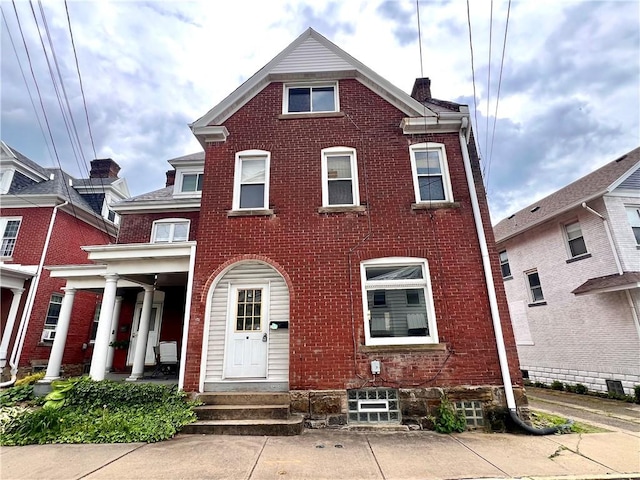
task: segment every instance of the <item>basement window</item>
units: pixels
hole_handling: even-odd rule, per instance
[[[398,393],[397,389],[388,389],[380,388],[378,389],[370,389],[348,390],[348,417],[350,423],[400,423],[400,413]]]
[[[467,427],[472,428],[480,428],[484,426],[484,418],[482,404],[480,401],[459,401],[454,403],[455,409],[459,412],[463,413],[466,421]]]

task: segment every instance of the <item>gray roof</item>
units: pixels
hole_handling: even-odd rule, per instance
[[[5,144],[11,151],[20,162],[44,176],[48,175],[47,171],[42,167],[9,145]]]
[[[431,110],[437,113],[454,111],[452,112],[459,112],[461,106],[465,106],[467,105],[459,104],[454,102],[436,99],[434,98],[430,98],[422,103],[426,106]]]
[[[171,186],[165,187],[161,189],[146,193],[133,197],[123,200],[117,203],[120,205],[152,201],[164,200],[173,199],[173,194],[174,188],[171,184]]]
[[[190,154],[168,160],[168,162],[170,162],[178,160],[204,160],[205,158],[205,152],[203,151],[202,151]]]
[[[17,191],[15,194],[21,197],[28,195],[56,195],[73,204],[84,208],[88,210],[92,211],[91,205],[71,186],[69,186],[69,179],[74,183],[78,181],[60,169],[49,168],[42,169],[47,178],[51,173],[55,178],[29,185]]]
[[[630,172],[640,167],[640,147],[639,147],[542,199],[535,202],[498,223],[494,228],[495,239],[499,242],[518,234],[588,200],[592,199],[607,193],[607,189],[618,180]]]

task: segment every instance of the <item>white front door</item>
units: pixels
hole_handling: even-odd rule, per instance
[[[262,284],[230,285],[227,335],[225,361],[225,378],[241,379],[267,378],[267,368],[269,304],[269,283]]]
[[[145,360],[145,365],[155,365],[156,363],[154,348],[158,346],[159,335],[160,329],[162,304],[154,304],[152,306],[148,337]],[[142,303],[137,303],[134,312],[131,335],[127,360],[127,365],[132,365],[135,357],[135,353],[142,307]]]

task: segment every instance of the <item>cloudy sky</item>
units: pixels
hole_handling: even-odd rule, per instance
[[[475,112],[466,0],[420,1],[423,73],[432,79],[433,97],[471,105],[494,223],[526,205],[640,145],[640,1],[567,1],[515,0],[511,5],[498,111],[495,115],[508,0],[472,0],[470,10],[475,72],[476,108]],[[309,26],[408,93],[416,77],[421,76],[416,7],[415,0],[238,0],[232,1],[68,1],[68,7],[97,157],[113,157],[121,166],[133,196],[165,186],[166,160],[201,149],[187,127],[273,58]],[[64,169],[77,177],[87,176],[88,162],[94,157],[72,50],[64,2],[55,0],[38,3],[2,1],[1,72],[1,139],[43,166],[56,166],[56,152]],[[34,17],[38,22],[46,50],[50,52],[43,19],[43,11],[82,148],[74,147],[66,130]],[[40,95],[47,119],[42,115]]]

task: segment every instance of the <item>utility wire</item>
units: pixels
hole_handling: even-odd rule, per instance
[[[489,118],[491,87],[491,72],[492,50],[492,35],[493,13],[493,0],[491,0],[490,14],[489,37],[488,69],[487,90],[487,97],[486,104],[487,102],[486,115],[485,138],[485,152],[489,153],[488,152],[489,124]],[[486,162],[485,163],[485,169],[486,167]]]
[[[472,39],[472,32],[470,16],[470,11],[469,0],[466,1],[467,11],[467,15],[469,38],[469,42],[471,57],[472,80],[473,86],[474,114],[476,130],[479,134],[479,126],[477,116],[477,105],[476,100],[477,96],[476,91],[475,77],[474,56],[473,46]],[[476,145],[481,158],[482,158],[482,152],[480,148],[480,142],[477,140]]]
[[[488,156],[487,167],[486,188],[488,191],[489,185],[489,177],[492,158],[496,127],[501,87],[505,55],[510,14],[511,0],[509,0],[508,5],[505,27],[502,52],[498,86],[495,109],[490,149]]]

